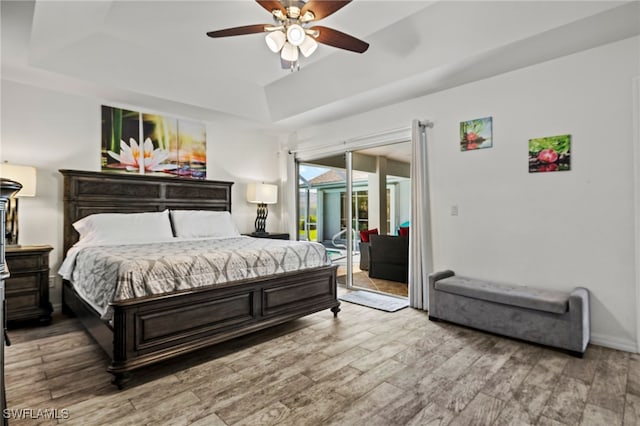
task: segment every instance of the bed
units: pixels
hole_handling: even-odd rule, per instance
[[[130,379],[132,371],[240,336],[327,309],[336,317],[340,310],[336,287],[336,266],[331,264],[230,281],[225,283],[111,302],[109,319],[83,298],[68,280],[63,280],[62,311],[77,316],[88,331],[112,360],[107,369],[114,376],[113,383],[122,389]],[[190,210],[231,211],[231,182],[190,180],[177,178],[67,170],[60,170],[64,177],[64,254],[78,241],[79,235],[73,225],[78,220],[97,213],[133,213]]]

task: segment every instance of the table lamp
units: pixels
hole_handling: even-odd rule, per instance
[[[0,166],[0,177],[20,183],[22,187],[14,196],[10,197],[8,201],[5,219],[5,238],[7,246],[18,246],[18,199],[24,197],[34,197],[36,194],[36,169],[35,167],[2,163]]]
[[[247,187],[247,201],[250,203],[254,203],[258,204],[257,209],[257,216],[255,222],[255,234],[263,235],[268,234],[265,229],[268,212],[267,204],[275,204],[277,201],[277,192],[278,188],[277,185],[258,183],[249,183]]]

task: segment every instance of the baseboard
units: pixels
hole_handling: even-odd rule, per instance
[[[62,308],[62,304],[60,303],[54,303],[52,304],[53,312],[61,312]]]
[[[628,339],[623,339],[597,333],[591,333],[591,337],[590,342],[592,344],[633,353],[638,353],[638,348],[637,343],[633,341]]]

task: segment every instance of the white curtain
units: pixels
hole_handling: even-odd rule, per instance
[[[410,255],[408,285],[410,306],[419,309],[428,310],[428,276],[433,270],[433,260],[431,230],[429,182],[427,150],[427,142],[426,127],[432,127],[431,123],[412,120],[412,151],[411,174],[411,214],[409,240],[409,251]]]

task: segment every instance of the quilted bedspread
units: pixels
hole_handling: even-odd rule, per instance
[[[321,244],[312,242],[264,239],[240,236],[236,237],[184,240],[139,244],[86,246],[75,248],[73,255],[69,254],[59,273],[74,284],[77,292],[99,312],[103,319],[111,319],[112,313],[109,307],[110,303],[144,296],[160,294],[241,280],[331,264],[325,249]]]

